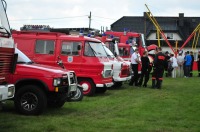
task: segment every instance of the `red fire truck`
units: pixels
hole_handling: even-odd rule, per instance
[[[100,41],[93,38],[85,37],[81,34],[76,36],[63,34],[64,33],[48,32],[44,32],[22,31],[14,31],[13,36],[17,47],[31,59],[35,62],[40,64],[44,64],[54,66],[58,66],[56,62],[62,60],[63,64],[67,69],[75,71],[79,84],[83,87],[83,91],[85,95],[94,95],[95,91],[104,93],[107,89],[107,87],[111,87],[113,84],[112,78],[113,72],[113,66],[107,57],[107,55]]]
[[[138,48],[139,52],[139,53],[141,56],[146,49],[149,52],[156,49],[157,47],[158,46],[153,44],[149,46],[146,46],[144,38],[144,35],[140,33],[129,32],[123,31],[125,32],[106,31],[105,34],[108,38],[112,37],[117,38],[119,43],[118,42],[119,52],[120,56],[126,60],[129,60],[130,62],[130,58],[132,54],[133,53],[135,48]],[[149,56],[150,61],[154,61],[153,60],[152,56]]]
[[[13,84],[9,84],[8,81],[8,75],[15,72],[15,62],[16,62],[14,58],[16,58],[16,56],[14,54],[14,42],[12,38],[10,28],[7,17],[5,10],[6,12],[6,10],[4,6],[6,3],[5,1],[1,0],[0,1],[0,106],[2,102],[3,101],[11,98],[14,96],[15,88]]]
[[[15,51],[18,55],[17,63],[16,67],[16,71],[15,73],[10,75],[8,79],[11,83],[15,84],[16,90],[14,99],[14,103],[17,111],[23,114],[28,115],[36,115],[40,114],[45,110],[47,105],[51,107],[59,108],[63,106],[67,100],[70,100],[75,96],[77,88],[77,81],[75,73],[72,71],[68,71],[58,67],[47,66],[45,65],[36,64],[33,62],[25,55],[19,50],[16,47]]]
[[[106,36],[101,36],[103,37],[94,37],[102,41],[104,47],[109,59],[110,59],[113,64],[113,75],[114,87],[116,87],[121,86],[124,81],[127,81],[131,79],[131,67],[129,62],[123,60],[118,54],[119,50],[118,52],[118,47],[115,45],[118,43],[112,42],[116,40],[114,40],[106,38]]]

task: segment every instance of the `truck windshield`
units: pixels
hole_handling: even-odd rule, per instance
[[[85,45],[85,49],[84,54],[87,56],[92,56],[103,57],[107,57],[107,55],[103,47],[102,43],[96,42],[86,42]]]
[[[7,17],[4,7],[2,0],[0,0],[0,35],[2,36],[6,36],[10,37],[11,31],[10,33],[10,28]]]
[[[18,55],[17,63],[33,63],[26,55],[16,48],[15,49],[15,53],[19,54]]]
[[[106,52],[108,57],[113,58],[115,57],[112,52],[108,49],[108,46],[107,48],[104,44],[103,46]]]

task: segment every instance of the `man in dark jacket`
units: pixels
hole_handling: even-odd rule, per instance
[[[142,67],[141,70],[141,74],[138,85],[141,86],[143,82],[143,87],[147,87],[147,83],[149,79],[150,67],[150,62],[148,57],[148,53],[149,52],[145,51],[144,50],[143,55],[141,58]],[[143,77],[144,79],[144,84],[143,81]]]
[[[161,89],[161,85],[163,80],[163,76],[165,64],[166,63],[165,60],[165,56],[162,52],[162,48],[160,47],[159,46],[156,50],[157,52],[155,56],[153,64],[155,66],[153,67],[154,69],[152,76],[152,88],[156,88]]]

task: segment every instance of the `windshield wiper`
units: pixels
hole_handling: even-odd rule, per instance
[[[3,32],[0,32],[0,33],[5,34],[7,34],[9,38],[11,35],[11,34],[5,27],[1,26],[0,25],[0,29],[4,29],[6,32],[7,33]]]
[[[17,64],[33,64],[35,62],[31,61],[27,62],[23,61],[18,61]]]

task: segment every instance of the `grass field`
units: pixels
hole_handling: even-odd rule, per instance
[[[106,93],[101,95],[97,95],[93,97],[84,97],[83,101],[79,102],[67,102],[62,109],[47,109],[43,115],[37,116],[23,116],[16,113],[12,101],[8,102],[4,107],[5,107],[0,113],[0,132],[138,132],[142,131],[147,132],[200,132],[200,78],[196,77],[190,78],[165,78],[162,90],[156,90],[148,88],[144,88],[132,87],[125,83],[121,88],[106,91]],[[150,85],[151,81],[148,84]]]

